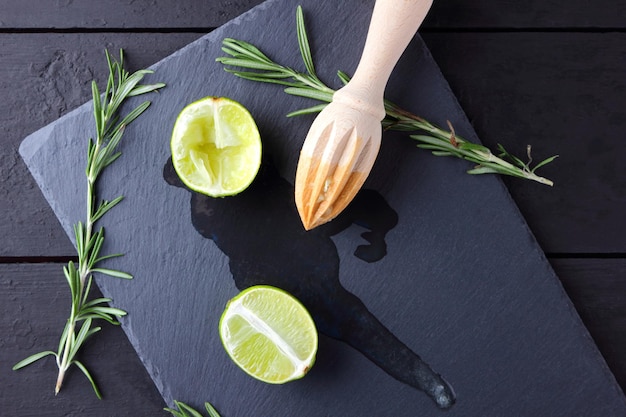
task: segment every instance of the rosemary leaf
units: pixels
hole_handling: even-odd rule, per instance
[[[121,152],[117,152],[113,154],[108,156],[103,162],[103,167],[106,167],[110,165],[114,162],[121,156]]]
[[[89,308],[95,306],[99,304],[108,303],[112,301],[111,299],[107,298],[97,298],[90,301],[83,303],[83,310],[87,308]]]
[[[125,279],[133,279],[132,275],[121,271],[104,268],[94,268],[93,267],[92,272],[96,272],[111,276],[112,277],[120,278]]]
[[[175,410],[170,408],[166,408],[163,410],[170,412],[173,416],[178,417],[204,417],[200,413],[184,403],[178,401],[174,401],[175,405],[179,410]]]
[[[75,238],[77,250],[79,257],[85,255],[84,239],[84,226],[82,222],[78,222],[73,226]]]
[[[105,320],[107,322],[112,325],[119,325],[119,321],[118,321],[113,317],[109,315],[99,314],[101,313],[91,312],[87,313],[83,312],[78,316],[79,320],[92,319],[92,320],[97,319]]]
[[[226,38],[223,42],[224,48],[229,48],[240,53],[241,55],[256,58],[256,60],[267,62],[271,62],[271,60],[261,51],[257,48],[251,44],[238,41],[230,38]]]
[[[482,145],[469,142],[458,142],[458,148],[463,150],[467,150],[477,152],[486,153],[490,153],[489,149]]]
[[[411,138],[416,140],[422,143],[428,144],[434,149],[446,150],[454,154],[459,154],[459,148],[455,147],[453,144],[446,140],[439,139],[432,136],[424,135],[410,135]],[[418,144],[417,147],[423,147]]]
[[[127,126],[138,117],[150,106],[150,102],[146,101],[141,104],[136,108],[133,110],[126,116],[124,118],[120,123],[120,130],[125,128]]]
[[[56,358],[57,362],[57,366],[60,368],[61,367],[60,363],[60,359],[64,350],[65,345],[68,340],[68,336],[70,329],[71,324],[72,324],[70,320],[67,320],[66,324],[63,331],[59,342]]]
[[[237,77],[251,81],[256,81],[268,83],[273,83],[293,87],[297,87],[301,84],[290,82],[284,80],[284,77],[266,77],[255,72],[235,71],[231,71],[227,69],[226,71],[232,73]]]
[[[97,307],[92,307],[89,312],[96,313],[101,315],[105,315],[122,317],[127,315],[127,313],[123,310],[117,308],[104,306],[95,306]]]
[[[343,71],[339,70],[338,72],[337,70],[337,75],[340,80],[344,85],[348,83],[349,82],[351,77]]]
[[[106,305],[111,299],[101,298],[89,301],[89,295],[93,280],[93,273],[100,273],[119,278],[131,279],[132,275],[121,271],[99,266],[102,261],[122,255],[100,255],[104,240],[104,231],[102,227],[95,231],[96,223],[107,213],[121,202],[123,197],[119,196],[111,200],[101,200],[96,206],[97,198],[96,186],[100,173],[119,158],[121,154],[118,147],[126,127],[144,112],[151,103],[147,101],[142,103],[122,117],[118,111],[129,97],[136,96],[156,91],[165,85],[161,83],[149,84],[140,84],[145,75],[152,74],[151,70],[140,70],[131,74],[123,68],[123,51],[120,50],[119,60],[113,60],[106,49],[105,55],[109,71],[109,75],[102,95],[95,82],[91,83],[96,136],[87,141],[87,159],[85,173],[87,184],[87,214],[85,222],[79,221],[74,225],[74,236],[79,262],[70,261],[62,269],[70,289],[71,301],[71,313],[64,327],[58,346],[58,352],[46,351],[32,355],[16,364],[13,369],[20,369],[45,356],[55,355],[58,371],[55,394],[61,389],[66,372],[72,365],[76,365],[85,375],[90,382],[96,395],[101,399],[101,394],[89,372],[75,357],[86,340],[99,331],[100,327],[92,327],[93,320],[101,319],[113,324],[119,324],[115,317],[125,316],[126,312],[120,309]]]
[[[102,145],[101,152],[97,153],[96,160],[97,163],[95,167],[98,171],[94,173],[97,177],[104,168],[109,165],[108,162],[114,153],[117,148],[125,130],[125,124],[120,124],[118,128],[114,132],[113,136],[108,139],[106,145]]]
[[[111,209],[121,202],[123,200],[123,196],[119,196],[114,199],[115,200],[109,201],[104,200],[99,206],[97,210],[93,215],[94,221],[98,220]]]
[[[91,86],[92,86],[93,108],[94,115],[96,127],[96,130],[99,131],[102,129],[104,116],[101,110],[102,109],[101,102],[101,98],[98,89],[96,81],[92,81]]]
[[[63,269],[64,275],[67,279],[71,294],[74,294],[76,291],[76,271],[73,265],[74,265],[72,261],[70,261],[67,266],[64,266]]]
[[[542,161],[536,164],[532,170],[530,171],[533,173],[539,168],[550,163],[556,159],[557,157],[558,159],[558,155],[554,155],[554,156],[549,157]]]
[[[86,266],[88,270],[93,271],[93,266],[97,263],[95,262],[99,255],[100,250],[104,242],[104,229],[100,227],[100,230],[93,235],[89,243],[90,247],[89,253],[84,256]]]
[[[94,263],[99,263],[105,260],[123,256],[125,255],[121,254],[117,253],[119,254],[111,254],[103,256],[100,257],[95,260]]]
[[[299,48],[300,49],[304,64],[309,74],[317,78],[311,53],[308,38],[305,27],[302,7],[298,5],[297,10],[297,36]]]
[[[132,97],[145,94],[152,92],[155,92],[160,89],[166,86],[165,85],[164,83],[155,83],[157,84],[143,85],[137,85],[128,95],[128,97]]]
[[[262,78],[264,79],[268,79],[283,80],[283,82],[283,83],[287,83],[292,84],[295,86],[299,85],[297,84],[287,82],[289,81],[284,81],[286,79],[288,79],[292,76],[289,74],[284,72],[280,72],[276,71],[276,72],[267,71],[262,74]],[[247,72],[247,74],[253,75],[259,73],[251,72]]]
[[[453,153],[444,151],[440,151],[434,150],[435,151],[431,152],[433,155],[438,156],[457,156]],[[418,147],[422,147],[420,146],[418,145]]]
[[[88,302],[88,297],[90,293],[91,287],[93,280],[93,276],[91,275],[90,274],[86,281],[86,285],[83,291],[83,296],[81,299],[81,309],[83,308],[84,304]]]
[[[498,171],[490,167],[482,166],[477,166],[477,167],[467,171],[468,174],[473,174],[477,175],[482,174],[494,174],[498,173]]]
[[[88,319],[81,324],[79,332],[76,336],[71,345],[69,355],[69,363],[75,357],[84,341],[91,335],[95,333],[101,329],[99,327],[91,328],[92,320]]]
[[[195,417],[204,417],[200,413],[189,406],[183,403],[178,402],[177,406],[185,413],[186,416]]]
[[[44,351],[37,353],[30,356],[20,361],[13,366],[12,370],[17,370],[29,365],[45,357],[50,355],[54,356],[58,355],[54,352],[50,351]]]
[[[246,58],[231,58],[229,59],[224,59],[219,61],[227,65],[228,65],[257,70],[266,71],[273,71],[277,68],[273,65],[264,63],[264,62],[255,61],[251,61]]]
[[[75,359],[72,363],[78,367],[83,373],[87,378],[91,384],[94,391],[96,395],[99,399],[102,399],[102,395],[97,386],[93,378],[87,369],[80,361],[76,360]]]
[[[321,91],[309,88],[293,87],[289,87],[285,89],[285,93],[296,96],[314,99],[325,102],[330,102],[332,99],[332,93],[327,92],[325,91]]]
[[[467,141],[455,133],[452,125],[448,123],[450,130],[444,130],[386,100],[385,101],[386,116],[382,123],[385,130],[392,130],[410,132],[409,137],[417,141],[417,147],[426,149],[436,156],[453,156],[477,164],[475,168],[468,170],[469,174],[479,174],[494,173],[527,179],[551,186],[553,181],[535,174],[536,170],[555,160],[557,156],[550,157],[531,168],[530,150],[528,151],[529,161],[525,162],[508,152],[499,144],[498,149],[502,152],[500,156],[496,156],[485,146]],[[296,10],[296,35],[305,71],[297,71],[273,61],[257,47],[245,41],[227,38],[223,42],[223,52],[229,56],[219,57],[215,60],[223,65],[225,70],[239,77],[250,81],[286,85],[284,92],[291,95],[309,98],[327,103],[331,101],[334,90],[320,80],[316,72],[306,31],[302,9],[299,5]],[[286,116],[291,117],[318,112],[324,105],[320,105],[294,111]],[[344,72],[338,71],[337,76],[345,86],[351,78]],[[255,70],[243,71],[239,68]]]
[[[286,116],[288,117],[292,117],[304,115],[309,114],[315,114],[320,112],[328,105],[326,104],[322,104],[314,106],[308,108],[302,109],[288,113]]]
[[[203,417],[202,414],[188,405],[182,402],[174,400],[174,403],[178,410],[173,409],[169,408],[164,408],[164,410],[169,412],[175,417]],[[205,401],[205,408],[207,412],[209,417],[220,417],[220,415],[214,407],[209,403]]]
[[[220,417],[219,413],[217,411],[210,403],[206,402],[205,403],[205,408],[207,411],[209,415],[209,417]]]
[[[111,114],[116,113],[123,101],[130,97],[130,93],[135,87],[142,79],[145,75],[150,73],[150,71],[140,70],[125,78],[119,87],[118,93],[112,99],[108,109]]]
[[[78,320],[83,320],[96,318],[100,318],[105,320],[113,324],[117,324],[118,322],[114,317],[116,316],[121,317],[126,315],[127,313],[123,310],[111,307],[101,306],[95,306],[97,307],[83,308],[78,316]]]

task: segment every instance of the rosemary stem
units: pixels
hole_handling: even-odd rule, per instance
[[[385,129],[408,132],[410,137],[418,142],[418,147],[430,150],[434,156],[452,156],[475,163],[475,168],[466,171],[470,174],[499,174],[528,179],[547,185],[553,185],[552,181],[534,174],[537,169],[553,161],[558,155],[552,156],[530,167],[532,160],[529,149],[527,163],[512,155],[499,145],[500,155],[494,155],[489,148],[457,137],[451,125],[449,131],[444,130],[386,100],[384,101],[386,116],[382,123]],[[284,92],[291,95],[318,100],[321,104],[289,113],[288,117],[319,112],[325,104],[331,102],[335,90],[321,81],[315,70],[305,26],[301,6],[298,6],[296,15],[297,37],[300,50],[306,72],[301,72],[275,62],[253,45],[247,42],[229,38],[224,40],[222,50],[228,55],[215,59],[224,65],[227,71],[239,77],[253,81],[286,85]],[[338,76],[344,85],[348,83],[351,77],[338,70]]]
[[[142,114],[150,105],[149,101],[144,102],[122,117],[117,111],[127,98],[141,95],[161,89],[165,84],[139,84],[144,76],[153,72],[148,70],[140,70],[130,75],[123,67],[123,54],[121,50],[119,61],[114,60],[105,49],[105,54],[109,68],[109,73],[104,96],[99,91],[95,81],[92,82],[93,110],[96,128],[95,140],[88,139],[86,175],[87,182],[86,217],[84,223],[80,221],[74,224],[75,240],[79,262],[71,261],[63,268],[71,293],[71,310],[56,351],[48,350],[34,354],[20,361],[13,366],[13,370],[21,369],[47,356],[55,356],[58,372],[55,388],[55,395],[60,391],[67,371],[72,365],[76,365],[88,379],[97,397],[103,398],[89,370],[75,357],[85,341],[100,330],[99,326],[92,327],[93,320],[103,320],[114,325],[120,324],[116,318],[126,315],[126,311],[107,305],[111,300],[107,298],[88,299],[94,272],[122,279],[133,279],[131,274],[114,269],[95,266],[105,259],[121,256],[123,254],[100,255],[104,239],[104,228],[94,232],[96,224],[102,216],[124,199],[121,195],[111,201],[103,200],[99,203],[96,196],[98,178],[101,172],[115,161],[121,154],[117,148],[124,132],[124,128]]]
[[[407,130],[421,130],[432,134],[445,143],[450,143],[451,133],[440,128],[419,117],[412,114],[402,109],[390,102],[386,102],[386,106],[387,116],[393,119],[392,126],[397,127],[401,126]],[[546,185],[553,186],[553,181],[535,174],[529,170],[520,168],[501,158],[495,155],[486,149],[485,151],[477,151],[479,150],[468,151],[458,150],[458,152],[466,156],[470,159],[477,154],[482,161],[493,163],[510,171],[512,175],[534,181]],[[455,140],[460,143],[468,142],[461,137],[454,135]]]
[[[63,382],[66,370],[68,369],[68,360],[70,352],[71,345],[71,341],[74,336],[75,328],[74,307],[73,305],[71,316],[69,319],[69,326],[68,331],[65,338],[63,354],[60,364],[57,365],[59,370],[55,388],[55,395],[57,395],[61,389]]]
[[[91,239],[91,235],[93,227],[93,213],[95,201],[94,197],[95,191],[95,185],[93,181],[88,177],[87,194],[87,200],[86,235],[84,240],[86,244]]]
[[[82,326],[88,326],[80,329],[81,335],[91,331],[91,320],[86,320],[81,315],[88,296],[90,285],[85,285],[92,275],[90,253],[95,250],[100,250],[93,247],[96,243],[92,242],[95,224],[100,214],[101,208],[96,207],[96,184],[99,174],[107,164],[102,165],[101,161],[107,151],[107,147],[116,135],[123,132],[125,124],[118,125],[108,138],[107,133],[111,127],[110,123],[117,108],[111,104],[116,100],[115,83],[110,80],[108,84],[112,84],[111,95],[104,110],[96,110],[102,112],[103,116],[101,124],[97,125],[96,138],[88,163],[86,173],[87,184],[86,217],[83,233],[78,233],[76,237],[76,244],[79,251],[78,267],[77,271],[78,275],[77,289],[72,294],[72,306],[67,329],[63,343],[63,353],[58,367],[59,371],[54,393],[58,393],[62,386],[65,374],[74,360],[77,328],[79,322],[83,321]],[[118,71],[122,73],[121,62]],[[115,69],[111,68],[111,77]],[[99,395],[94,384],[94,389],[99,397]]]
[[[65,339],[63,352],[55,388],[55,396],[59,392],[62,386],[66,370],[69,368],[69,358],[72,342],[75,338],[75,334],[76,326],[78,322],[77,315],[82,309],[83,300],[84,300],[85,283],[88,277],[91,272],[86,261],[85,256],[80,256],[78,268],[79,274],[79,287],[77,292],[73,295],[72,306],[69,321],[69,327]],[[92,237],[94,223],[95,185],[93,169],[93,164],[87,175],[87,199],[86,204],[87,208],[87,212],[84,237],[82,242],[76,242],[77,247],[86,248]],[[94,152],[94,156],[98,153],[101,141],[98,134],[98,140]]]

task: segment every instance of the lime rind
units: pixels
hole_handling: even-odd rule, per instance
[[[224,197],[238,194],[247,188],[255,178],[260,167],[262,147],[259,131],[251,114],[240,103],[228,98],[206,97],[186,106],[179,115],[174,126],[171,142],[172,163],[177,174],[183,183],[192,190],[214,197]]]
[[[284,291],[274,287],[260,285],[246,289],[230,301],[220,319],[219,327],[222,343],[230,358],[243,370],[252,377],[271,384],[280,384],[302,378],[310,369],[314,363],[318,345],[317,329],[307,310],[295,297]]]

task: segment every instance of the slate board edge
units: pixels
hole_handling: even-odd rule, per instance
[[[590,343],[590,347],[596,351],[596,357],[598,364],[602,366],[609,379],[613,380],[615,390],[623,396],[622,391],[588,331],[579,316],[556,274],[545,256],[533,234],[507,189],[502,180],[498,176],[497,181],[500,187],[504,187],[510,201],[517,211],[517,215],[534,242],[536,250],[545,266],[549,269],[559,288],[570,309],[573,319],[578,320],[579,327],[583,329],[585,339]],[[68,119],[91,109],[92,101],[90,100],[64,116],[26,137],[20,145],[19,152],[29,169],[38,184],[45,183],[36,169],[31,167],[30,160],[34,154],[36,154],[59,120]],[[161,395],[165,398],[172,398],[171,393],[166,393],[165,385],[160,379],[158,370],[146,358],[141,352],[137,351],[138,356],[148,371]],[[149,69],[156,70],[164,63],[180,54],[184,53],[185,49],[198,42],[205,41],[213,32],[200,38],[150,66]],[[236,24],[247,15],[270,6],[277,0],[268,0],[226,23],[222,27]],[[448,84],[441,75],[442,80],[460,113],[469,126],[471,127],[466,115]],[[56,200],[50,195],[50,191],[43,187],[42,192],[46,200],[56,214]],[[122,327],[133,346],[137,350],[138,343],[131,329],[124,325],[122,319]],[[73,244],[74,240],[71,229],[64,225],[67,233]],[[471,135],[475,141],[480,142],[472,128]],[[430,51],[426,50],[434,64]],[[626,398],[622,399],[626,405]]]
[[[31,164],[31,158],[36,154],[60,121],[70,119],[79,115],[86,111],[91,111],[93,104],[93,100],[89,100],[61,117],[24,138],[19,147],[18,151],[20,155],[54,213],[58,213],[58,204],[48,188],[41,185],[46,183],[40,173]],[[123,316],[119,320],[123,330],[141,362],[150,376],[160,394],[170,407],[174,407],[174,403],[168,400],[173,397],[160,377],[160,373],[157,367],[148,360],[146,355],[142,352],[137,339],[131,327],[127,326]],[[148,67],[148,69],[156,72],[161,65],[181,54],[188,48],[192,48],[194,44],[200,43],[204,41],[219,29],[218,28],[183,47]],[[225,23],[222,27],[237,24],[248,15],[271,6],[276,0],[267,0]],[[71,225],[62,225],[72,244],[75,248],[75,241]],[[99,278],[94,278],[97,286]],[[108,297],[109,293],[104,295]]]

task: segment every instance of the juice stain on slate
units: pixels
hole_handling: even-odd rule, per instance
[[[191,191],[191,217],[194,228],[204,237],[212,240],[229,259],[229,266],[237,288],[241,290],[254,285],[270,285],[284,289],[299,299],[310,312],[319,330],[326,335],[349,344],[394,378],[427,393],[442,408],[449,408],[454,402],[454,394],[450,386],[415,353],[389,331],[367,308],[361,300],[342,286],[339,279],[340,258],[331,237],[355,223],[369,230],[361,235],[370,244],[358,246],[354,255],[367,262],[376,262],[386,255],[385,234],[397,225],[397,214],[377,191],[363,189],[345,211],[333,221],[310,231],[304,230],[295,206],[293,186],[280,175],[271,163],[264,162],[252,185],[239,195],[223,198],[214,198]],[[171,185],[185,188],[175,172],[170,157],[164,168],[164,178]]]

